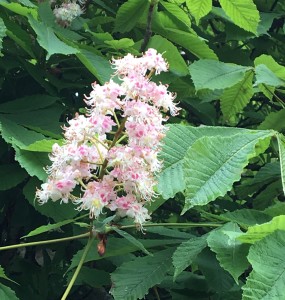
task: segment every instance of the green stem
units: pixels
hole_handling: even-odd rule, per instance
[[[77,277],[85,261],[85,259],[87,255],[94,240],[94,237],[90,235],[89,238],[89,239],[84,251],[79,263],[67,287],[67,288],[64,293],[61,299],[61,300],[65,300],[67,297],[76,280]]]
[[[8,246],[0,247],[0,251],[26,247],[41,245],[55,243],[68,241],[77,239],[89,237],[90,236],[90,232],[86,233],[74,236],[64,238],[48,240],[41,241],[35,242],[24,243],[13,245]]]

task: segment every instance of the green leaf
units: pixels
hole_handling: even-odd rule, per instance
[[[113,286],[110,292],[116,300],[128,300],[141,299],[147,294],[149,289],[157,284],[161,283],[169,269],[171,268],[171,256],[173,252],[172,248],[155,253],[154,256],[141,257],[137,257],[134,261],[124,263],[114,271],[111,275],[111,279],[113,283]]]
[[[2,44],[3,40],[3,39],[6,35],[6,29],[7,29],[3,20],[2,19],[1,17],[0,19],[0,58],[2,55],[1,51],[3,46]]]
[[[164,38],[158,35],[154,35],[150,40],[147,47],[156,49],[159,53],[163,53],[163,57],[166,59],[169,65],[169,70],[173,73],[179,76],[185,76],[189,74],[189,72],[186,64],[179,51],[178,50],[171,42]]]
[[[35,152],[46,152],[50,153],[52,150],[52,146],[56,143],[60,145],[62,145],[62,140],[56,140],[54,139],[46,140],[47,139],[43,140],[37,141],[22,149],[25,150]]]
[[[85,66],[98,80],[101,84],[105,84],[104,83],[109,81],[112,73],[113,73],[113,71],[110,64],[108,60],[101,56],[97,55],[89,50],[81,49],[80,48],[80,52],[76,54],[78,58]]]
[[[113,257],[116,256],[125,255],[132,252],[138,251],[139,249],[137,246],[122,238],[116,238],[110,237],[107,242],[106,252],[103,257],[99,255],[97,251],[97,246],[94,242],[86,257],[85,262],[100,260],[103,258]],[[185,240],[183,239],[138,239],[143,244],[145,248],[152,248],[170,245],[175,245],[179,244]],[[74,268],[78,265],[83,253],[84,248],[76,253],[73,257],[70,265],[67,272]]]
[[[40,46],[44,48],[47,52],[47,58],[46,56],[47,61],[53,54],[61,54],[66,55],[75,54],[79,52],[79,50],[68,45],[58,39],[53,30],[53,29],[38,21],[31,17],[29,17],[29,22],[35,32],[36,32],[37,36],[37,41],[39,42]]]
[[[148,255],[153,255],[146,249],[145,249],[144,245],[139,241],[131,235],[125,231],[121,230],[115,226],[112,226],[113,230],[119,234],[121,236],[137,247],[139,249],[144,252],[144,253]]]
[[[256,80],[255,84],[263,84],[275,87],[279,86],[283,86],[285,85],[285,81],[282,80],[277,77],[266,65],[262,64],[256,66],[255,71],[256,76]]]
[[[14,164],[10,164],[0,165],[0,179],[1,177],[0,186],[0,191],[3,190],[7,190],[18,185],[20,183],[26,178],[28,177],[28,176],[27,172],[16,163],[12,163]]]
[[[188,150],[184,160],[184,175],[186,188],[185,193],[185,206],[182,213],[184,213],[195,205],[204,205],[220,196],[224,196],[227,191],[231,190],[233,183],[237,181],[241,178],[241,174],[244,168],[248,163],[249,159],[256,156],[256,146],[260,140],[268,139],[274,134],[269,131],[253,131],[246,134],[238,134],[228,137],[220,137],[222,136],[213,137],[205,136],[197,140]],[[265,144],[268,148],[268,143]]]
[[[260,21],[259,12],[256,7],[253,1],[251,0],[219,0],[221,6],[225,12],[231,19],[236,25],[242,28],[247,31],[252,32],[257,35],[257,29],[259,21]]]
[[[272,129],[277,131],[281,131],[285,129],[285,125],[283,121],[285,118],[285,109],[282,109],[282,110],[275,112],[277,111],[272,112],[268,115],[266,117],[262,123],[258,126],[258,129],[263,130],[268,129]]]
[[[285,80],[285,67],[277,63],[272,57],[273,56],[262,54],[264,55],[258,56],[260,57],[255,58],[254,62],[255,66],[257,66],[261,64],[266,65],[266,67],[272,71],[276,76],[284,80]]]
[[[25,197],[28,201],[30,205],[34,207],[39,213],[52,219],[56,222],[59,222],[65,220],[74,218],[78,213],[73,203],[63,204],[58,203],[60,202],[54,202],[50,201],[43,205],[38,204],[38,203],[35,199],[35,195],[36,189],[40,188],[42,182],[38,179],[34,177],[29,180],[29,181],[25,186],[23,190],[23,193]]]
[[[149,6],[149,2],[147,1],[135,0],[129,0],[127,1],[121,5],[117,13],[115,23],[115,27],[114,31],[117,32],[123,32],[121,33],[128,32],[134,28],[141,15],[144,13]]]
[[[19,149],[20,148],[15,148],[16,153],[15,158],[19,163],[21,167],[25,169],[28,173],[30,176],[34,176],[38,177],[42,181],[46,180],[47,176],[47,174],[45,170],[44,169],[50,162],[49,158],[47,153],[35,152],[31,152]]]
[[[238,277],[246,270],[248,266],[248,262],[246,258],[248,251],[248,247],[235,239],[235,233],[242,233],[238,226],[233,223],[228,223],[218,229],[211,231],[207,239],[208,244],[211,250],[216,253],[217,260],[219,261],[221,266],[232,275],[238,285]],[[227,232],[234,233],[231,235],[225,234],[225,230]]]
[[[221,109],[225,119],[229,120],[233,117],[238,113],[242,112],[243,109],[249,102],[254,93],[252,84],[253,76],[253,71],[251,70],[245,73],[244,78],[233,86],[229,88],[225,89],[220,100],[221,100]]]
[[[190,12],[194,17],[196,21],[197,25],[199,23],[200,19],[207,15],[211,10],[212,8],[212,0],[186,0],[186,4]]]
[[[108,40],[103,42],[108,45],[109,45],[113,48],[117,50],[122,49],[128,48],[133,46],[134,45],[134,41],[131,39],[127,38],[123,38],[119,40]]]
[[[3,300],[19,300],[19,299],[16,295],[14,291],[7,286],[4,285],[0,283],[0,299]]]
[[[285,239],[285,231],[276,231],[251,247],[249,251],[248,259],[251,264],[253,269],[246,281],[246,284],[242,287],[243,291],[243,300],[247,300],[251,299],[258,300],[275,300],[284,298],[285,282],[285,259],[284,255]]]
[[[2,6],[17,14],[28,17],[26,16],[32,15],[34,19],[37,19],[37,10],[33,8],[29,8],[25,7],[18,3],[10,3],[4,0],[0,0],[0,6]]]
[[[180,244],[175,251],[172,258],[173,260],[173,264],[175,269],[174,276],[174,281],[178,275],[184,270],[191,265],[194,260],[201,251],[207,246],[206,238],[205,236],[203,237],[196,237],[192,238],[187,241]]]
[[[7,277],[3,268],[2,267],[1,265],[0,267],[0,278],[3,278],[7,280],[17,284],[16,282]]]
[[[213,59],[218,59],[216,55],[213,50],[209,48],[205,41],[200,38],[195,32],[184,31],[173,26],[172,22],[170,22],[168,16],[162,12],[159,12],[155,14],[153,21],[152,26],[153,31],[157,33],[171,41],[183,47],[192,53],[199,58],[204,59],[202,58]]]
[[[182,22],[186,27],[191,27],[191,24],[190,19],[186,12],[177,5],[176,4],[163,1],[158,2],[165,8],[168,12],[169,13],[180,22]]]
[[[283,191],[284,195],[285,193],[285,137],[281,134],[277,134],[278,145],[279,151],[279,158],[280,162],[281,176]]]
[[[71,219],[73,220],[67,220],[63,221],[53,224],[44,225],[37,228],[31,231],[26,235],[21,237],[21,238],[25,238],[38,235],[49,231],[52,231],[59,228],[63,226],[74,222],[75,220]]]
[[[266,223],[258,225],[255,225],[248,228],[247,232],[236,238],[243,243],[246,243],[253,244],[260,240],[269,235],[273,232],[277,230],[285,230],[285,215],[281,215],[275,217],[270,221]]]
[[[234,85],[243,79],[245,75],[246,71],[250,70],[250,68],[238,65],[225,63],[219,61],[213,60],[205,59],[203,60],[195,61],[189,68],[191,76],[195,86],[196,90],[207,89],[213,90],[218,89],[222,89],[230,87]]]
[[[198,127],[194,127],[175,124],[177,125],[169,125],[169,129],[164,140],[164,144],[160,156],[164,163],[163,171],[159,174],[158,183],[158,191],[164,199],[168,199],[174,196],[176,193],[181,192],[185,189],[183,170],[182,166],[185,155],[189,147],[199,138],[203,136],[218,136],[216,135],[229,136],[238,133],[246,133],[247,130],[239,128],[213,127],[204,126]]]
[[[0,112],[7,113],[16,113],[28,111],[32,111],[47,107],[59,100],[59,98],[48,95],[42,94],[35,94],[37,95],[33,95],[24,97],[11,101],[0,104]]]

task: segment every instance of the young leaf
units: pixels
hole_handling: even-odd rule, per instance
[[[121,230],[115,226],[113,226],[113,230],[119,234],[121,236],[137,247],[139,249],[145,253],[145,254],[153,256],[152,255],[146,248],[145,248],[143,244],[131,235],[129,234],[125,231]]]
[[[56,143],[60,145],[62,145],[62,140],[56,140],[52,139],[48,140],[47,139],[43,140],[37,141],[22,149],[25,150],[35,152],[46,152],[50,153],[52,150],[52,146]]]
[[[242,28],[247,31],[252,32],[257,35],[257,30],[258,24],[260,20],[259,13],[253,1],[251,0],[219,0],[221,6],[225,12],[232,20],[236,25]]]
[[[246,72],[243,79],[232,87],[225,89],[220,100],[221,100],[221,109],[225,119],[229,120],[233,117],[238,113],[242,112],[243,109],[249,102],[254,93],[252,84],[253,76],[254,75],[252,70]]]
[[[204,205],[220,196],[224,196],[232,187],[233,183],[239,180],[244,167],[248,164],[249,159],[256,155],[256,146],[260,140],[268,139],[273,133],[269,131],[253,131],[246,134],[239,134],[228,137],[210,137],[205,136],[197,140],[188,150],[185,157],[183,166],[186,189],[185,194],[186,199],[183,213],[196,205]]]
[[[178,275],[189,266],[191,265],[193,261],[202,250],[207,246],[206,237],[201,236],[203,237],[196,237],[192,238],[187,241],[180,244],[175,251],[172,258],[173,260],[173,264],[175,269],[174,276],[174,281]]]
[[[246,284],[242,287],[243,291],[243,300],[248,300],[253,299],[258,300],[284,299],[285,281],[285,259],[284,255],[285,239],[285,231],[276,231],[252,246],[249,251],[248,259],[251,264],[253,269],[246,281]]]
[[[196,90],[207,89],[213,90],[218,89],[222,89],[230,87],[234,85],[243,79],[245,74],[251,68],[233,64],[229,64],[214,60],[204,59],[203,60],[195,61],[189,68],[191,76],[195,86]]]
[[[14,291],[7,286],[4,285],[0,283],[0,299],[7,300],[19,300],[19,299],[16,295]]]
[[[111,279],[113,283],[113,287],[110,292],[116,300],[126,300],[141,299],[147,294],[149,289],[157,284],[161,283],[165,276],[167,272],[171,267],[171,256],[173,253],[173,249],[171,248],[161,251],[157,252],[152,256],[142,257],[138,257],[133,261],[128,262],[124,263],[114,271],[111,275]]]
[[[207,15],[211,10],[212,8],[212,0],[186,0],[186,4],[190,12],[194,17],[196,21],[197,25],[199,23],[200,19]]]
[[[285,215],[281,215],[275,217],[270,221],[266,223],[258,225],[255,225],[248,228],[247,232],[236,238],[243,243],[246,243],[253,244],[267,236],[273,232],[277,230],[285,230]]]
[[[217,260],[219,261],[221,266],[232,275],[238,285],[238,277],[246,270],[248,266],[248,262],[246,258],[248,251],[248,246],[242,244],[235,239],[235,233],[242,233],[238,226],[233,223],[227,223],[222,227],[216,230],[211,231],[207,239],[208,244],[211,250],[216,253]],[[233,235],[225,234],[225,230],[234,234]]]
[[[114,31],[117,32],[128,32],[135,27],[136,24],[140,17],[149,6],[149,5],[148,1],[134,0],[129,0],[127,1],[121,5],[117,13],[115,23],[115,27]]]
[[[27,172],[16,163],[12,163],[14,164],[10,164],[0,165],[0,179],[1,177],[0,186],[0,191],[3,190],[7,190],[17,185],[23,181],[24,179],[28,177],[28,176]]]

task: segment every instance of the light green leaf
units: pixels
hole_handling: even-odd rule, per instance
[[[30,176],[34,176],[38,177],[42,181],[46,180],[47,176],[47,174],[45,170],[44,169],[50,162],[49,158],[47,153],[37,152],[31,152],[23,150],[18,149],[20,148],[15,147],[16,155],[15,154],[15,159],[19,162],[20,166],[26,170]]]
[[[14,291],[9,287],[4,285],[0,283],[0,299],[3,300],[19,300],[19,299],[16,295]]]
[[[158,35],[154,35],[150,40],[148,44],[148,48],[152,48],[156,49],[159,53],[163,53],[163,56],[167,61],[169,65],[169,70],[173,73],[179,76],[185,76],[189,74],[189,72],[186,64],[184,60],[178,50],[171,42],[164,38]]]
[[[255,66],[262,65],[260,64],[266,65],[266,67],[272,71],[276,76],[284,80],[285,80],[285,67],[277,63],[272,57],[273,56],[263,54],[255,59],[254,62]]]
[[[3,20],[2,19],[1,17],[0,20],[0,58],[2,55],[1,51],[2,49],[2,45],[3,39],[6,35],[6,29],[7,29]]]
[[[257,29],[260,18],[259,13],[256,7],[256,6],[252,0],[219,0],[221,6],[225,12],[231,19],[236,25],[242,28],[247,31],[252,32],[257,35]]]
[[[52,139],[49,140],[45,139],[43,140],[37,141],[33,143],[28,146],[23,148],[23,150],[25,150],[35,152],[46,152],[50,153],[52,150],[52,146],[56,143],[60,145],[62,145],[62,140],[58,140]]]
[[[18,185],[20,183],[26,178],[28,177],[28,176],[27,172],[16,163],[12,163],[14,164],[10,164],[0,165],[0,179],[1,177],[0,186],[0,191],[3,190],[7,190]]]
[[[284,299],[285,281],[285,259],[284,255],[285,241],[285,231],[276,231],[262,240],[254,244],[249,251],[248,259],[251,264],[253,269],[248,278],[245,285],[242,287],[243,291],[243,300],[278,300]]]
[[[285,215],[275,216],[271,221],[259,225],[255,225],[248,228],[247,232],[236,238],[243,243],[246,243],[253,244],[260,240],[269,235],[273,232],[277,230],[285,230]]]
[[[279,86],[283,86],[285,85],[285,81],[284,81],[275,75],[266,65],[262,64],[256,66],[255,71],[256,76],[256,80],[255,84],[263,84],[275,87]]]
[[[113,283],[113,286],[110,292],[116,300],[128,300],[141,299],[147,294],[149,289],[157,284],[161,283],[169,269],[171,268],[171,256],[173,252],[172,248],[155,253],[154,256],[138,257],[133,261],[128,262],[124,263],[114,271],[111,275],[111,279]]]
[[[123,49],[131,47],[134,45],[134,41],[131,39],[127,38],[123,38],[119,40],[104,40],[105,44],[109,45],[113,48],[119,50],[119,49]]]
[[[0,6],[2,6],[17,14],[28,17],[26,16],[32,15],[34,19],[37,19],[37,10],[34,8],[29,8],[25,7],[18,3],[9,3],[9,2],[4,0],[0,0]]]
[[[248,251],[248,247],[242,244],[234,238],[235,234],[242,233],[238,226],[233,223],[228,223],[218,229],[211,231],[207,239],[208,244],[211,250],[216,253],[216,256],[222,267],[232,275],[238,285],[238,277],[246,270],[248,266],[248,262],[246,258]],[[233,235],[225,234],[225,230],[234,234]]]
[[[211,10],[212,8],[212,0],[186,0],[186,4],[190,12],[194,17],[196,21],[197,25],[199,23],[200,19],[207,15]]]
[[[173,258],[173,264],[175,269],[174,274],[174,279],[184,270],[189,266],[190,266],[199,253],[207,246],[206,238],[205,236],[203,237],[196,237],[192,238],[187,241],[180,244],[177,248],[173,255],[172,260]]]
[[[216,60],[202,59],[204,60],[195,61],[189,68],[191,76],[195,86],[196,90],[207,89],[213,90],[218,89],[222,89],[230,87],[234,85],[243,79],[245,75],[246,71],[250,70],[250,68],[238,65],[225,63]]]
[[[252,84],[253,76],[253,71],[252,70],[245,72],[244,78],[233,86],[225,89],[220,100],[221,100],[221,109],[225,119],[229,120],[233,117],[238,113],[242,112],[243,109],[249,102],[254,93]]]
[[[76,220],[67,220],[53,224],[44,225],[37,228],[31,231],[26,235],[21,237],[21,238],[25,238],[35,236],[46,232],[55,230],[63,226],[74,222]]]
[[[158,191],[164,199],[168,199],[174,196],[176,193],[181,192],[185,189],[183,170],[182,166],[185,155],[189,147],[199,138],[203,136],[215,136],[219,135],[226,136],[230,136],[237,133],[247,133],[246,129],[237,128],[215,127],[210,127],[206,126],[200,127],[194,127],[175,124],[177,125],[169,125],[169,129],[164,140],[164,144],[160,156],[164,163],[163,171],[159,174],[158,183]]]
[[[47,26],[43,23],[41,23],[33,18],[29,16],[29,22],[35,32],[36,32],[37,36],[37,41],[39,42],[40,46],[44,48],[47,52],[47,56],[46,59],[48,59],[54,54],[61,54],[66,55],[75,54],[79,52],[79,50],[68,45],[58,39],[54,32],[52,28]]]
[[[115,226],[113,226],[113,230],[119,234],[121,236],[137,247],[139,249],[145,253],[145,254],[153,256],[152,255],[147,249],[146,250],[143,244],[131,235],[125,231],[121,230]]]
[[[135,27],[136,24],[140,17],[148,7],[150,2],[146,1],[136,0],[128,0],[121,5],[117,13],[115,23],[115,27],[114,31],[117,32],[128,32]]]
[[[223,137],[219,136],[215,137],[205,136],[197,140],[188,150],[184,160],[184,175],[186,188],[185,192],[186,202],[182,213],[184,213],[195,205],[204,205],[220,196],[224,196],[227,191],[231,190],[233,183],[239,180],[244,167],[248,164],[250,158],[256,156],[256,146],[260,140],[266,139],[265,147],[268,146],[268,138],[274,134],[269,131],[253,131],[246,134],[238,134],[228,137]]]
[[[176,4],[163,1],[158,2],[175,18],[180,22],[181,22],[188,27],[191,27],[191,24],[190,19],[186,12],[177,5]]]

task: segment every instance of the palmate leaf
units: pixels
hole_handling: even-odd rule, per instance
[[[252,83],[254,72],[251,70],[246,72],[243,79],[232,87],[225,89],[220,100],[221,100],[221,109],[225,119],[229,120],[233,117],[238,113],[242,112],[243,109],[249,102],[254,93]]]
[[[216,230],[211,231],[207,239],[208,244],[211,250],[216,253],[216,256],[222,267],[231,274],[238,284],[238,277],[246,270],[248,266],[248,262],[246,258],[248,251],[248,246],[241,243],[235,239],[235,234],[242,233],[237,224],[231,223],[227,223],[222,227]],[[230,236],[229,231],[231,234]],[[227,232],[227,234],[224,233]]]
[[[250,131],[246,134],[238,134],[228,137],[223,137],[219,136],[215,137],[205,136],[197,140],[188,150],[185,156],[183,168],[186,188],[185,193],[185,205],[182,213],[184,213],[195,205],[204,205],[220,196],[224,196],[232,187],[233,183],[239,180],[244,167],[248,164],[249,159],[257,155],[257,152],[264,151],[269,145],[269,139],[274,133],[270,131]],[[259,143],[261,147],[255,148]]]
[[[186,4],[190,12],[194,17],[196,21],[197,25],[199,23],[200,19],[207,15],[211,10],[212,8],[212,0],[186,0]]]
[[[281,230],[285,231],[285,215],[275,216],[271,221],[259,225],[255,225],[248,228],[247,232],[237,237],[237,239],[243,243],[246,243],[253,244],[260,240],[269,235],[273,232],[277,230]]]
[[[231,19],[236,25],[242,28],[247,31],[252,32],[257,35],[257,30],[258,24],[260,20],[259,13],[253,1],[251,0],[219,0],[221,6],[225,12]]]
[[[185,189],[183,170],[182,166],[185,155],[189,147],[198,139],[203,136],[215,136],[219,135],[224,136],[230,136],[234,134],[250,132],[249,130],[238,128],[214,127],[203,126],[205,127],[195,127],[180,125],[169,125],[169,129],[164,140],[164,145],[160,157],[164,163],[163,171],[159,174],[158,183],[158,191],[164,199],[172,198],[176,193],[181,192]]]
[[[249,251],[248,259],[251,264],[253,269],[248,278],[245,285],[242,287],[243,291],[243,300],[275,300],[284,299],[285,281],[285,258],[284,254],[285,242],[285,231],[276,231],[252,246]]]
[[[207,246],[206,238],[207,237],[204,236],[200,237],[194,237],[180,244],[175,251],[172,258],[173,259],[173,263],[175,270],[174,275],[174,279],[184,270],[189,266],[190,266],[199,253]]]
[[[207,89],[213,90],[218,89],[224,89],[230,87],[234,85],[243,79],[245,74],[251,68],[247,67],[233,64],[224,63],[216,60],[202,59],[204,60],[195,61],[189,68],[191,76],[195,86],[196,90]]]
[[[149,2],[147,1],[135,0],[129,0],[127,1],[121,5],[117,13],[115,23],[115,27],[114,31],[123,32],[121,33],[127,32],[134,28],[136,24],[140,17],[148,7],[149,6]]]
[[[113,283],[113,287],[110,292],[114,297],[115,300],[134,300],[141,299],[147,294],[149,289],[155,285],[161,283],[165,276],[167,272],[171,267],[171,257],[173,253],[174,249],[170,248],[162,251],[157,252],[152,256],[142,257],[138,257],[134,260],[129,262],[124,263],[114,271],[111,275],[111,279]]]

